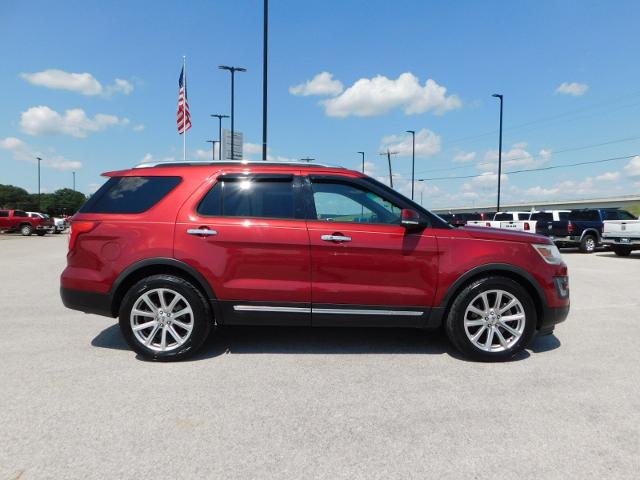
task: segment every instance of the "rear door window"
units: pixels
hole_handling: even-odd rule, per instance
[[[264,176],[256,175],[254,176],[224,176],[217,182],[205,196],[198,207],[197,212],[204,216],[242,217],[255,218],[290,219],[297,218],[292,175],[276,175]]]
[[[149,176],[128,176],[126,177],[112,177],[87,201],[79,211],[83,213],[129,214],[143,213],[155,205],[180,183],[181,177]]]

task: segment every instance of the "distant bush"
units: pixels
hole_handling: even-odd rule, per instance
[[[9,209],[18,209],[28,211],[40,211],[53,216],[64,215],[70,215],[76,212],[87,199],[86,195],[68,188],[56,190],[54,193],[43,193],[39,200],[37,194],[30,194],[25,189],[11,185],[4,185],[0,184],[0,208]]]

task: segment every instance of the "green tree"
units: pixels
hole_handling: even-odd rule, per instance
[[[0,184],[0,208],[13,209],[18,208],[22,208],[22,204],[29,203],[31,199],[29,193],[25,189],[11,185],[4,185]]]

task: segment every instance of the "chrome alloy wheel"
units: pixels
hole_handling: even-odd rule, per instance
[[[192,309],[185,297],[173,290],[164,288],[159,288],[144,292],[135,302],[130,315],[130,322],[132,331],[137,341],[151,350],[163,352],[174,350],[184,344],[190,338],[194,325],[194,317]]]
[[[526,318],[522,303],[512,294],[503,290],[488,290],[477,295],[467,306],[464,317],[464,326],[466,335],[475,347],[487,352],[500,352],[508,350],[513,347],[522,336],[524,331]]]

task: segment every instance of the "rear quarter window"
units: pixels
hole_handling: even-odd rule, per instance
[[[127,177],[112,177],[89,199],[79,211],[82,213],[133,214],[145,212],[155,205],[180,183],[182,177],[154,176],[129,176]]]

